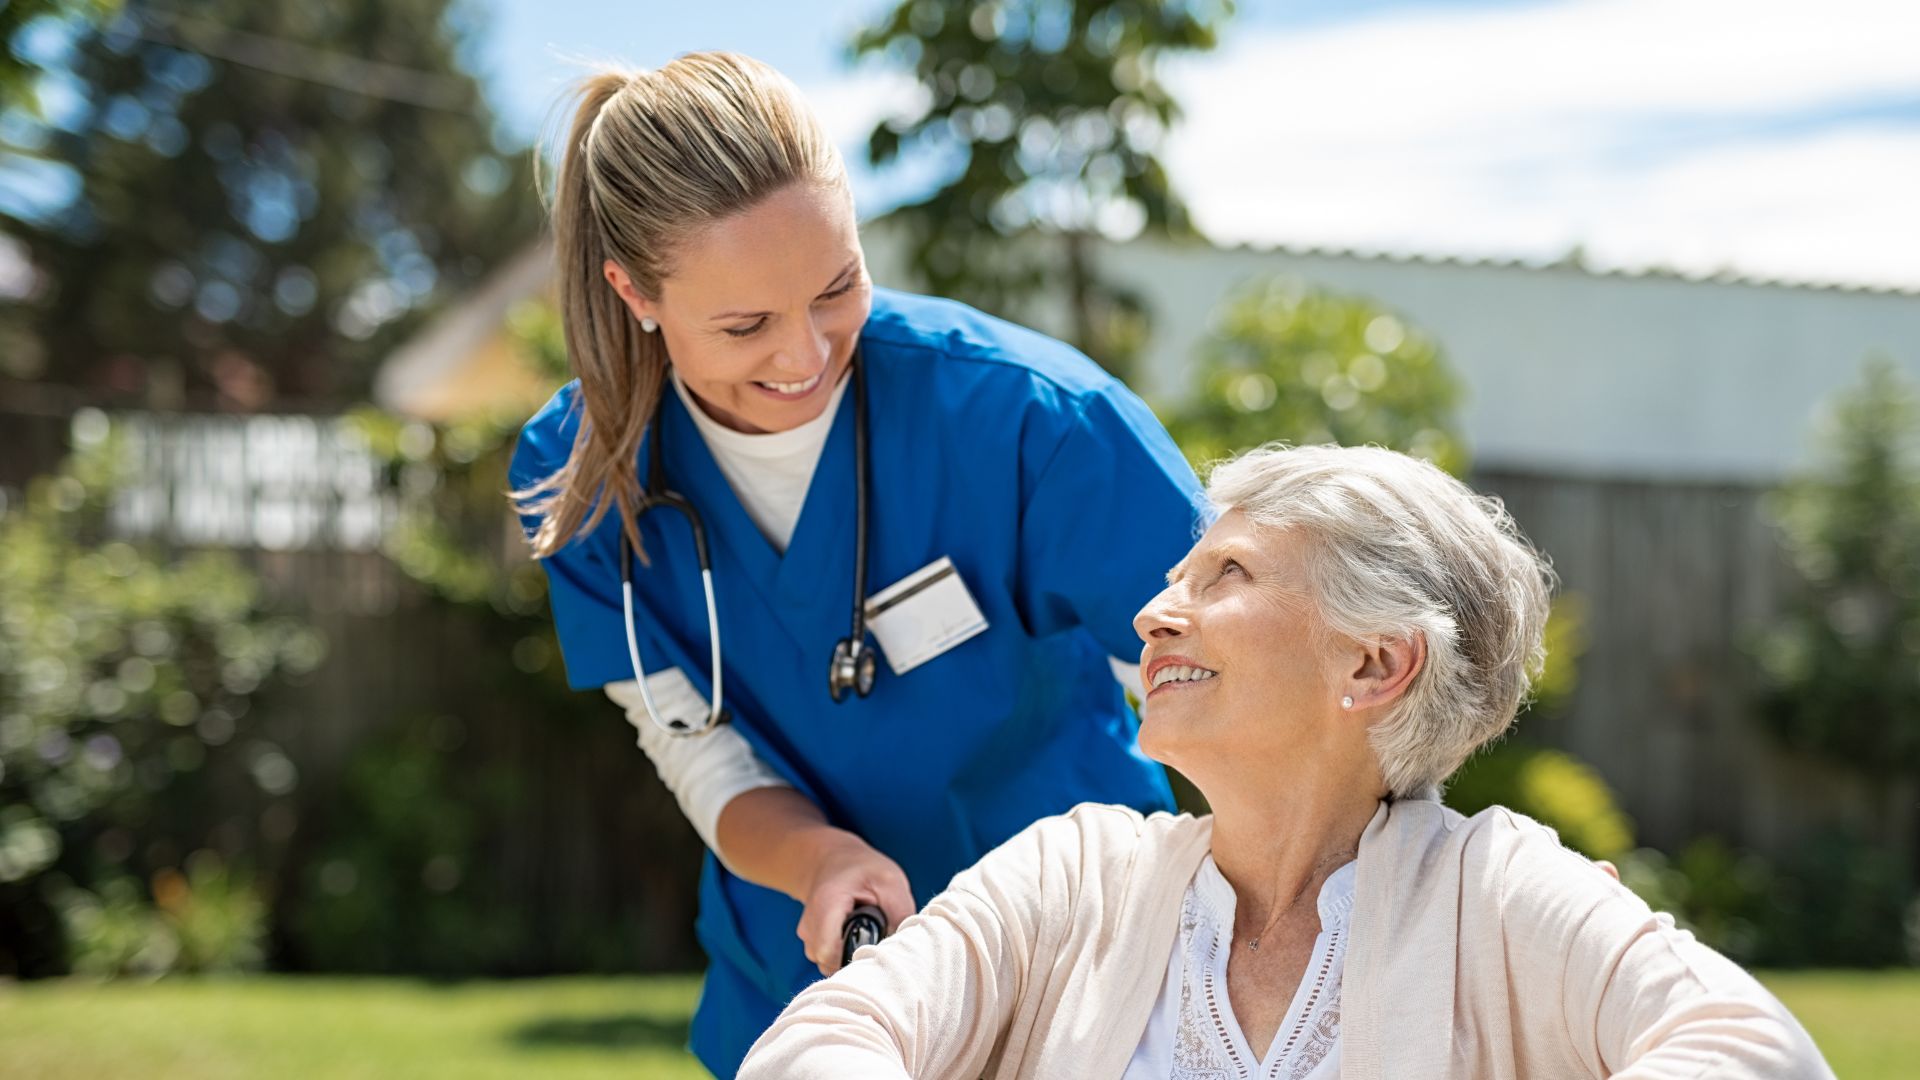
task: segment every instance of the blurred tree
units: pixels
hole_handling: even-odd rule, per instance
[[[905,0],[854,39],[855,55],[878,55],[912,71],[926,94],[918,114],[886,120],[870,133],[869,157],[882,166],[910,150],[954,163],[955,176],[930,196],[885,215],[905,231],[921,287],[1013,318],[1047,281],[1063,280],[1071,315],[1073,343],[1120,374],[1144,337],[1144,307],[1139,298],[1100,279],[1088,249],[1092,236],[1130,237],[1144,230],[1164,235],[1193,235],[1193,226],[1157,155],[1179,109],[1158,78],[1157,63],[1168,52],[1210,50],[1233,7],[1231,0]]]
[[[0,233],[12,234],[38,273],[39,287],[5,302],[30,335],[0,352],[0,396],[29,379],[85,388],[90,396],[169,407],[263,408],[280,398],[326,408],[361,396],[377,360],[438,298],[458,292],[535,233],[539,215],[523,153],[502,141],[473,78],[457,65],[481,12],[475,4],[433,0],[356,0],[299,6],[212,0],[186,7],[146,0],[127,0],[117,14],[96,26],[72,19],[55,49],[43,21],[34,28],[62,94],[43,121],[13,109],[0,127],[0,152],[39,158],[35,197],[0,198]]]
[[[1881,790],[1883,808],[1892,784],[1920,777],[1920,391],[1883,358],[1867,362],[1860,384],[1840,394],[1825,410],[1819,438],[1824,453],[1815,471],[1780,488],[1770,503],[1787,551],[1805,581],[1791,608],[1757,639],[1754,650],[1764,681],[1761,712],[1771,729],[1789,746],[1822,756],[1858,772]],[[1913,834],[1912,807],[1908,820],[1890,824],[1887,835]]]
[[[1612,791],[1595,770],[1565,752],[1504,741],[1476,755],[1456,775],[1446,790],[1446,805],[1469,816],[1494,804],[1517,810],[1555,828],[1566,845],[1595,859],[1618,860],[1633,850],[1633,823],[1618,806]]]
[[[1275,439],[1300,444],[1380,445],[1422,457],[1458,476],[1466,471],[1467,457],[1455,414],[1463,390],[1436,341],[1366,300],[1338,295],[1285,277],[1253,281],[1230,297],[1215,316],[1215,328],[1197,349],[1197,393],[1168,417],[1168,429],[1196,466]]]
[[[61,21],[92,22],[108,16],[119,7],[119,0],[11,0],[0,6],[0,42],[11,46],[0,50],[0,110],[17,107],[33,115],[39,115],[39,98],[36,85],[44,67],[24,32],[30,27],[44,27]]]
[[[37,482],[23,503],[0,518],[0,975],[41,975],[65,970],[68,932],[84,937],[104,926],[153,925],[165,941],[131,951],[207,967],[225,966],[249,945],[221,915],[261,928],[224,874],[206,865],[179,874],[193,852],[208,849],[256,863],[277,841],[273,824],[298,782],[297,769],[260,726],[253,699],[264,683],[313,670],[325,648],[313,631],[288,618],[262,615],[253,578],[229,558],[208,554],[168,565],[126,542],[100,539],[102,517],[121,465],[114,439],[104,437],[82,445],[65,470]],[[151,882],[162,916],[138,916],[146,902],[130,881]],[[81,916],[81,926],[60,921],[62,911]],[[106,431],[104,418],[76,429]],[[136,915],[86,920],[102,911]]]

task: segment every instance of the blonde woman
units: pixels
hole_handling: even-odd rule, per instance
[[[1497,806],[1468,819],[1443,807],[1434,793],[1474,750],[1509,727],[1540,660],[1552,573],[1502,509],[1427,463],[1375,447],[1258,450],[1212,472],[1207,491],[1222,514],[1136,618],[1145,688],[1142,747],[1193,780],[1214,810],[1200,819],[1090,805],[1038,823],[967,871],[892,938],[862,951],[842,973],[803,992],[752,1052],[740,1075],[751,1080],[1041,1080],[1521,1080],[1531,1078],[1782,1080],[1832,1076],[1806,1031],[1760,984],[1560,843],[1550,829]]]
[[[1165,772],[1138,752],[1135,720],[1114,672],[1135,652],[1129,620],[1196,534],[1197,482],[1163,430],[1136,396],[1069,346],[954,303],[877,288],[868,280],[843,161],[789,81],[744,56],[688,54],[655,71],[598,74],[581,87],[551,209],[567,348],[575,378],[524,427],[511,473],[530,541],[545,570],[570,684],[603,690],[625,709],[649,755],[708,847],[696,930],[711,962],[692,1032],[693,1051],[718,1075],[731,1076],[748,1047],[798,990],[839,965],[848,916],[864,904],[897,925],[966,866],[1037,819],[1091,799],[1151,811],[1171,805]]]

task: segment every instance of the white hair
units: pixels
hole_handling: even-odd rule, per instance
[[[1222,512],[1238,510],[1259,528],[1299,531],[1307,540],[1309,589],[1324,631],[1364,642],[1424,637],[1427,660],[1403,695],[1369,731],[1369,739],[1392,797],[1410,797],[1429,792],[1452,774],[1476,748],[1508,729],[1544,660],[1544,630],[1556,576],[1545,558],[1525,539],[1498,498],[1480,495],[1428,462],[1378,447],[1268,445],[1216,465],[1210,472],[1206,497]]]

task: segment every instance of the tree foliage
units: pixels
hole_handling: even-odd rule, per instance
[[[114,926],[152,925],[135,935],[175,959],[220,966],[193,945],[219,936],[204,929],[211,896],[232,894],[229,875],[205,856],[188,868],[193,852],[214,851],[212,858],[257,856],[265,845],[254,828],[233,826],[235,809],[254,815],[293,793],[298,771],[262,725],[253,700],[265,683],[314,669],[325,645],[313,631],[286,617],[262,614],[252,576],[226,556],[206,554],[173,563],[102,533],[103,512],[121,466],[111,437],[86,443],[63,472],[40,480],[0,522],[0,974],[44,974],[64,968],[64,933],[93,938],[102,969],[136,969],[153,962],[150,949],[113,946]],[[139,904],[146,880],[178,887],[155,889],[164,912],[181,918],[163,927],[147,914],[117,920],[113,914]],[[54,912],[72,912],[81,922],[62,927]],[[81,432],[106,430],[102,420],[80,422]],[[198,906],[192,898],[195,884],[207,886]]]
[[[1818,754],[1874,778],[1920,774],[1920,391],[1884,360],[1866,365],[1861,382],[1838,397],[1826,411],[1822,461],[1816,470],[1780,489],[1771,503],[1785,546],[1806,584],[1791,610],[1760,639],[1756,653],[1766,682],[1761,710],[1772,728],[1789,746]]]
[[[0,379],[85,387],[89,396],[169,407],[258,408],[293,397],[326,407],[362,394],[379,357],[443,296],[459,292],[535,231],[538,215],[523,153],[500,144],[476,83],[459,66],[472,9],[442,0],[389,0],[291,6],[214,0],[188,7],[131,0],[97,26],[77,18],[35,34],[65,42],[50,65],[62,104],[37,121],[17,110],[0,129],[0,154],[37,159],[43,185],[60,197],[0,200],[0,231],[12,235],[38,273],[35,288],[10,302],[9,325],[26,328],[0,354]]]
[[[1196,357],[1197,393],[1168,417],[1169,430],[1196,465],[1275,440],[1304,444],[1380,445],[1428,459],[1458,476],[1468,464],[1455,413],[1464,392],[1437,342],[1397,316],[1363,299],[1340,295],[1287,278],[1267,278],[1249,283],[1223,304]]]
[[[1013,318],[1023,314],[1026,302],[1048,281],[1062,280],[1073,319],[1075,344],[1111,367],[1124,368],[1126,344],[1139,340],[1145,309],[1138,298],[1101,280],[1091,261],[1087,240],[1098,235],[1129,237],[1144,230],[1167,235],[1191,235],[1193,226],[1157,155],[1179,109],[1157,74],[1159,60],[1168,53],[1212,49],[1232,0],[905,0],[856,37],[855,53],[886,58],[911,71],[925,94],[918,114],[886,120],[870,133],[869,156],[874,165],[887,165],[909,149],[953,164],[954,177],[923,200],[894,209],[887,218],[906,232],[914,270],[925,288]]]
[[[0,50],[0,109],[18,108],[34,116],[41,114],[37,82],[45,68],[25,37],[34,28],[44,26],[51,21],[93,21],[106,17],[119,6],[116,0],[11,0],[0,6],[0,41],[13,47]]]

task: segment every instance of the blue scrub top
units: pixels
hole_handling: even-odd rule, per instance
[[[860,348],[868,385],[871,472],[868,587],[873,594],[944,556],[952,559],[990,628],[901,676],[882,663],[872,696],[832,703],[826,679],[834,644],[849,632],[855,527],[852,393],[844,394],[786,554],[777,553],[746,514],[676,394],[667,393],[661,420],[667,483],[698,507],[708,534],[723,646],[725,704],[749,745],[839,826],[853,831],[901,865],[921,906],[956,874],[1031,822],[1086,801],[1121,803],[1147,812],[1172,808],[1165,770],[1138,752],[1135,720],[1107,660],[1139,656],[1131,620],[1196,538],[1206,515],[1193,472],[1148,408],[1124,386],[1072,347],[957,303],[876,288]],[[711,962],[690,1038],[695,1054],[720,1077],[732,1076],[750,1045],[794,994],[819,977],[795,934],[800,904],[729,874],[708,852],[702,872],[696,933]],[[579,690],[633,678],[622,621],[617,521],[614,514],[543,562],[569,683]],[[652,565],[633,567],[637,637],[648,672],[677,666],[709,696],[706,609],[690,531],[678,513],[647,513],[639,528]],[[563,388],[523,428],[510,471],[514,486],[530,485],[564,463],[579,423],[576,382]],[[642,441],[638,476],[648,477],[650,444]]]

